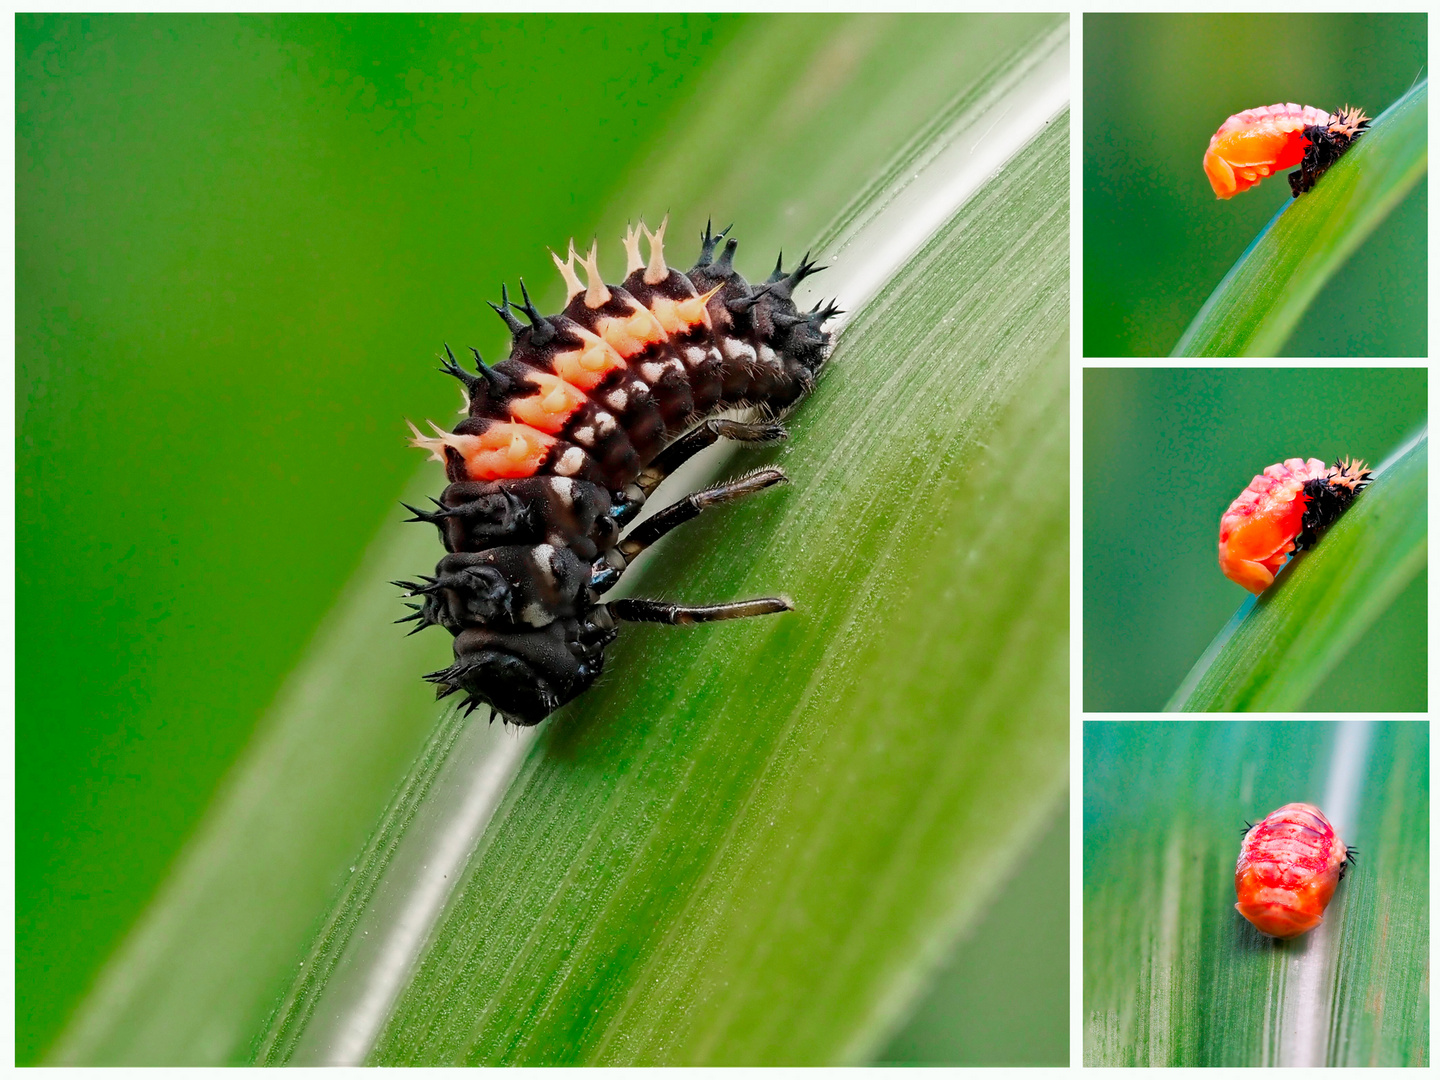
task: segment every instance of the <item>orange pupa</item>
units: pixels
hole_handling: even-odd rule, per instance
[[[1290,176],[1293,197],[1309,190],[1369,126],[1370,120],[1361,109],[1345,106],[1333,115],[1323,110],[1291,103],[1279,103],[1243,111],[1228,118],[1212,137],[1202,163],[1217,198],[1228,199],[1278,171],[1298,166],[1302,167]]]
[[[1346,459],[1329,466],[1319,459],[1292,458],[1265,468],[1232,502],[1220,520],[1218,552],[1220,567],[1225,576],[1258,596],[1269,586],[1292,552],[1309,548],[1318,540],[1318,531],[1334,523],[1372,479],[1372,473],[1362,462]]]
[[[1342,842],[1324,813],[1309,803],[1290,803],[1277,809],[1246,830],[1237,862],[1235,879],[1237,899],[1236,910],[1265,935],[1282,939],[1294,938],[1318,926],[1349,861],[1353,863],[1355,851]]]

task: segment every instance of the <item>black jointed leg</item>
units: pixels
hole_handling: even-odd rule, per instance
[[[743,442],[757,443],[778,441],[787,437],[787,431],[783,425],[776,423],[749,423],[720,418],[712,418],[701,423],[660,452],[642,473],[637,482],[647,496],[669,475],[696,454],[722,438]]]
[[[615,619],[632,622],[646,622],[676,625],[689,625],[786,612],[794,610],[793,604],[786,598],[770,597],[722,604],[698,606],[675,605],[658,601],[628,598],[610,602],[607,606]]]
[[[788,481],[788,477],[779,468],[764,468],[747,475],[698,491],[661,510],[635,527],[618,545],[618,549],[628,563],[674,528],[697,517],[704,509],[736,500],[745,496]]]

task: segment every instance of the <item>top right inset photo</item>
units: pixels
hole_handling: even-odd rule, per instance
[[[1083,349],[1085,357],[1412,357],[1427,353],[1427,14],[1086,14],[1083,23]]]

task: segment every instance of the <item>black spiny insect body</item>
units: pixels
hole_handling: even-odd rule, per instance
[[[597,252],[554,259],[569,288],[564,311],[543,317],[522,285],[518,308],[503,288],[496,310],[513,334],[508,359],[470,372],[447,349],[441,370],[462,382],[468,415],[452,431],[423,435],[412,426],[413,441],[445,465],[449,482],[430,511],[409,507],[413,520],[434,524],[448,553],[430,576],[399,584],[420,601],[401,622],[442,626],[454,636],[454,663],[427,676],[441,697],[464,690],[469,711],[483,704],[510,723],[531,726],[590,686],[602,670],[605,649],[625,621],[688,624],[783,612],[793,607],[783,596],[694,607],[641,599],[602,600],[638,553],[703,510],[786,481],[782,471],[768,467],[694,493],[623,533],[660,482],[687,459],[722,438],[757,444],[786,436],[777,418],[810,393],[829,353],[834,304],[799,312],[792,299],[796,285],[820,269],[806,257],[788,273],[780,262],[765,283],[753,287],[732,267],[737,242],[706,227],[697,264],[685,273],[667,266],[663,250],[665,223],[652,233],[642,225],[626,234],[627,274],[620,285],[607,285],[599,273]],[[760,418],[742,421],[712,416],[717,410],[755,406]],[[642,233],[649,245],[649,259],[641,257]]]

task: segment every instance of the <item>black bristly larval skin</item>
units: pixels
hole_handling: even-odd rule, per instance
[[[640,551],[702,511],[786,481],[781,470],[769,467],[705,489],[661,510],[623,535],[657,485],[691,456],[722,438],[759,444],[786,436],[777,418],[811,392],[829,353],[831,337],[824,324],[840,313],[833,304],[797,311],[792,293],[804,279],[822,269],[805,257],[788,273],[780,260],[766,283],[751,286],[732,266],[738,243],[706,225],[696,266],[683,273],[664,262],[664,222],[656,231],[632,227],[624,238],[628,271],[619,286],[602,281],[595,246],[587,256],[553,257],[568,287],[567,304],[558,315],[542,316],[521,284],[522,304],[514,306],[506,289],[495,309],[513,334],[508,358],[470,373],[446,350],[441,370],[461,381],[467,398],[466,418],[451,431],[425,436],[412,427],[413,442],[445,465],[449,483],[430,511],[409,507],[411,519],[436,525],[447,553],[431,576],[397,584],[421,600],[401,622],[442,626],[454,636],[454,664],[427,676],[441,697],[463,690],[468,711],[485,704],[509,723],[532,726],[589,687],[602,671],[604,650],[625,621],[695,624],[792,610],[783,596],[694,607],[641,599],[602,601]],[[760,412],[756,421],[713,417],[718,410],[749,406]],[[649,260],[640,257],[641,235],[649,242]]]
[[[1301,522],[1301,531],[1294,541],[1296,551],[1309,550],[1318,542],[1320,532],[1336,522],[1343,513],[1351,506],[1358,494],[1373,482],[1373,472],[1361,462],[1347,458],[1337,460],[1324,477],[1312,478],[1303,485],[1302,490],[1307,499],[1306,507]]]
[[[1345,106],[1335,113],[1328,124],[1307,126],[1303,130],[1307,143],[1299,170],[1288,175],[1293,198],[1311,190],[1320,179],[1370,126],[1371,120],[1359,109]]]

